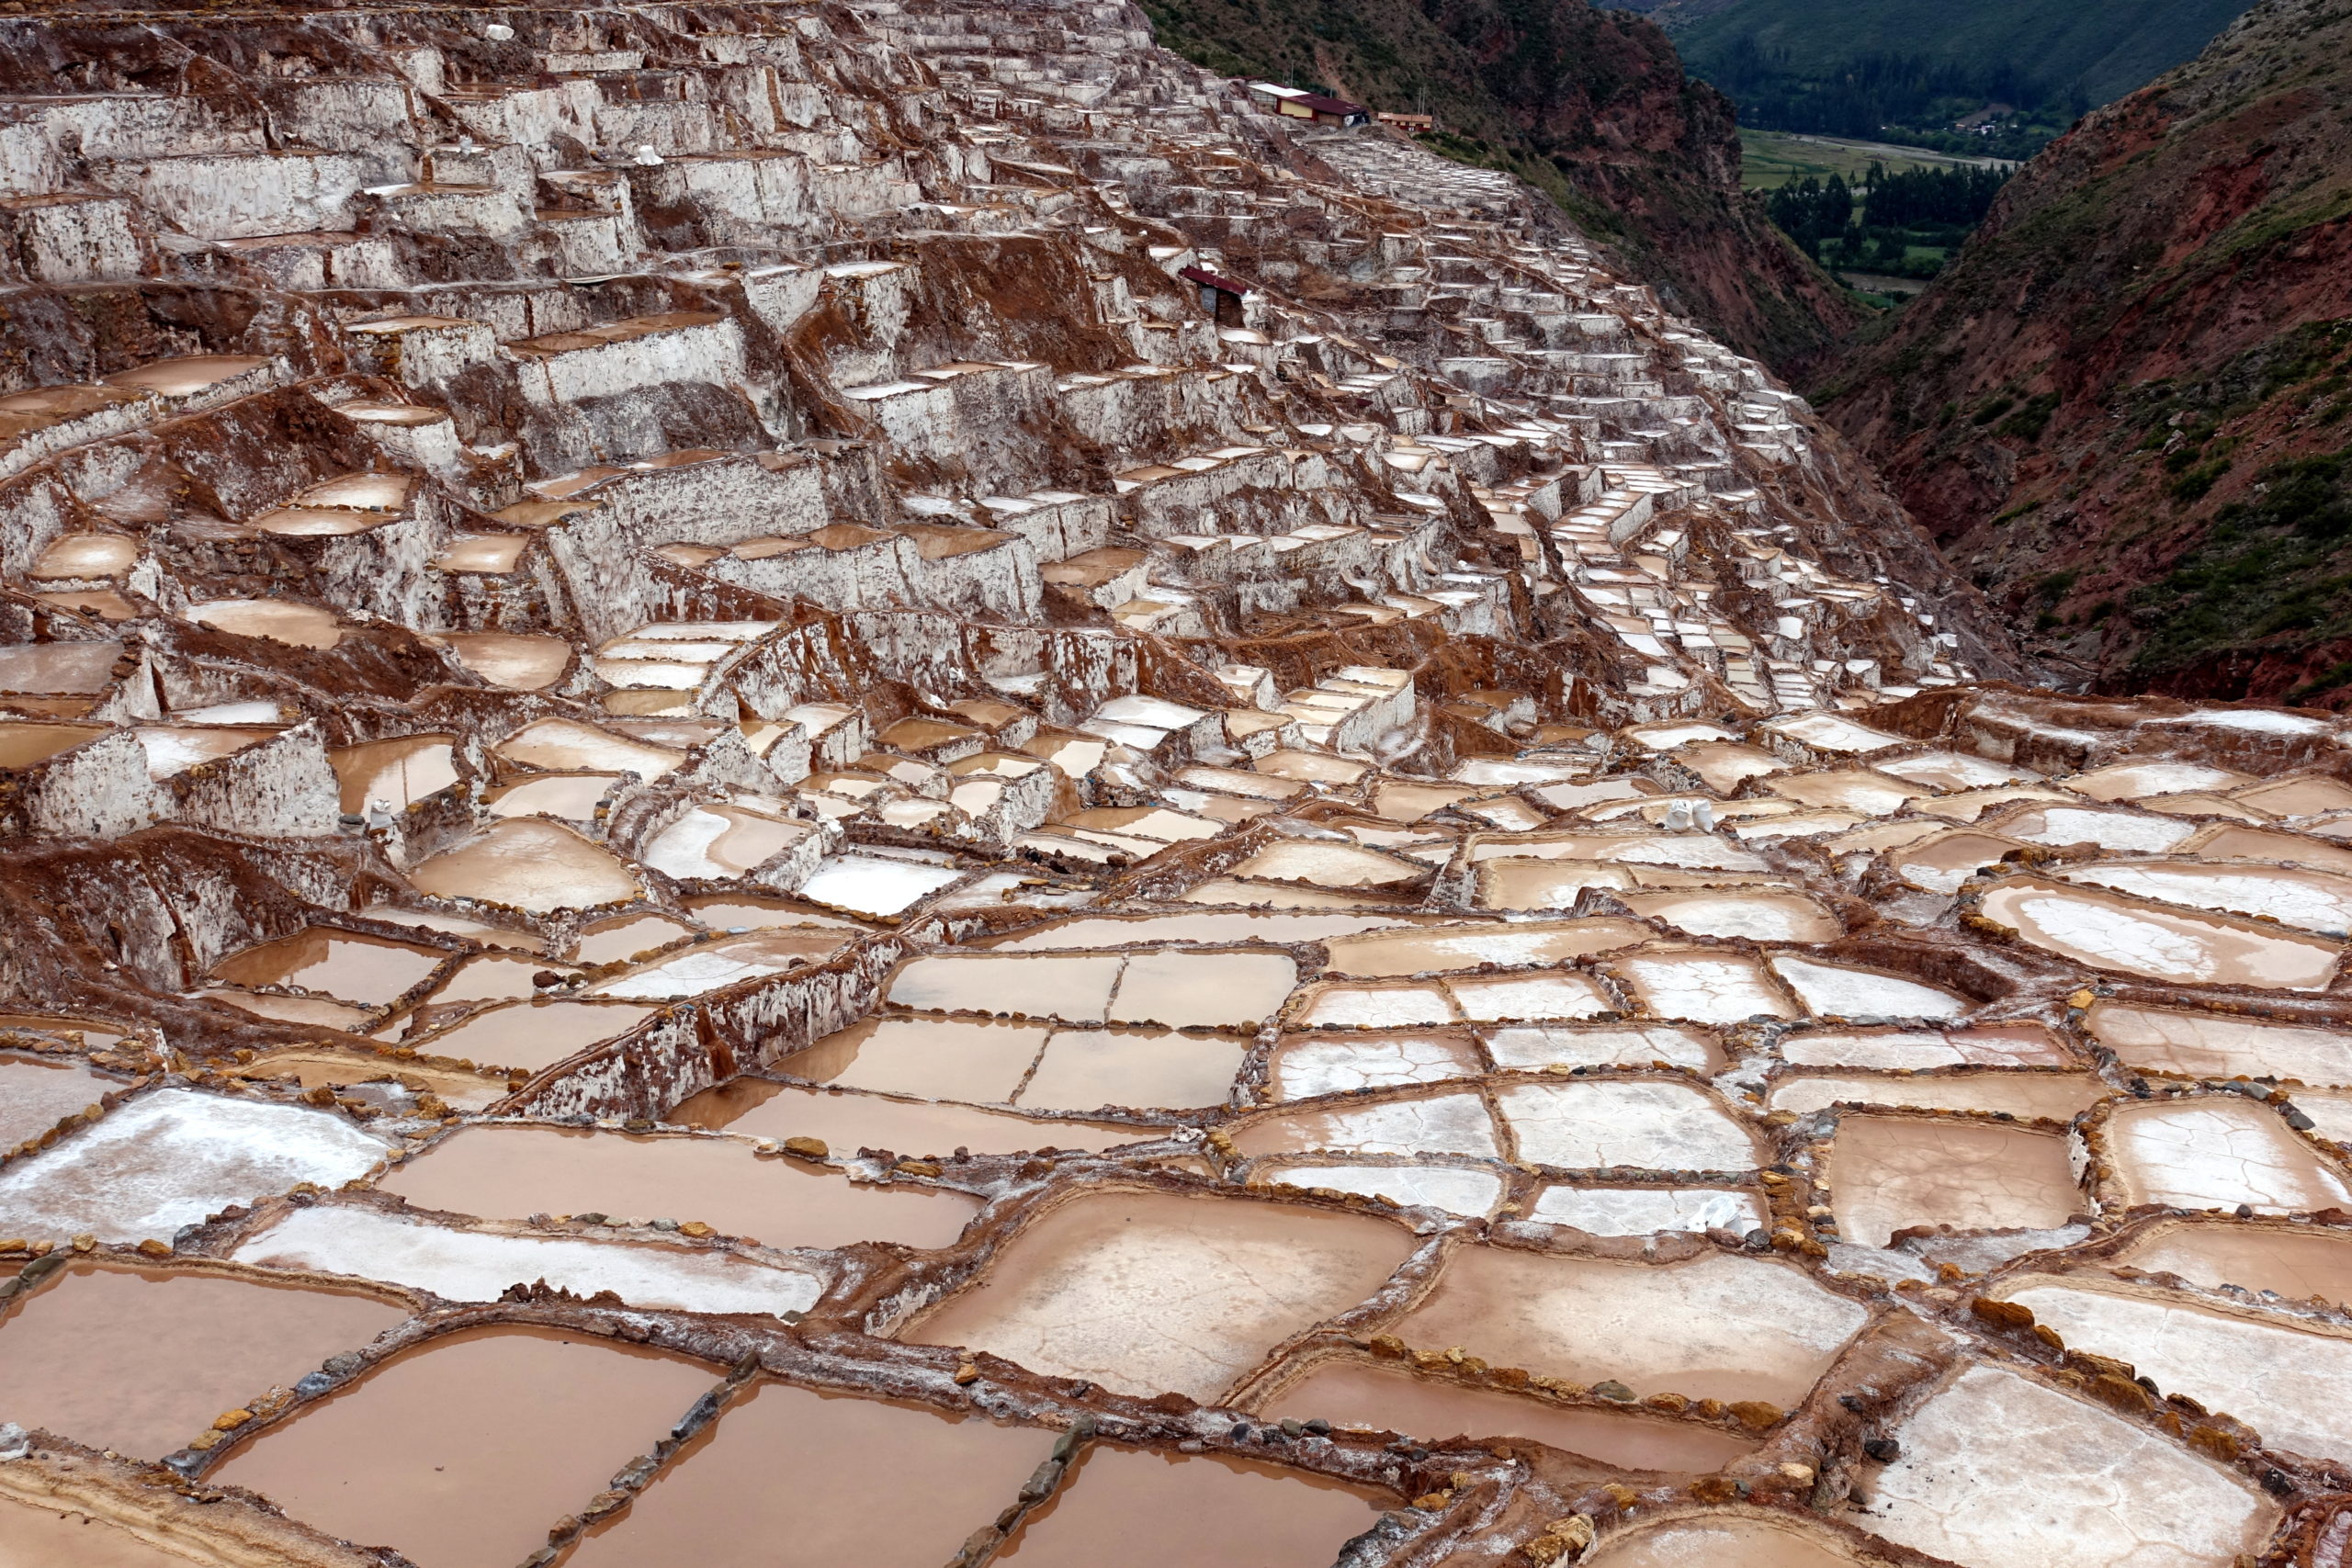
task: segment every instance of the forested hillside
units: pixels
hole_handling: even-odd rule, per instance
[[[1743,124],[1764,129],[1885,140],[2006,157],[2028,156],[2088,109],[2120,97],[2194,55],[2244,8],[2244,0],[2103,0],[2094,5],[2052,5],[2043,0],[1983,0],[1958,6],[1933,0],[1739,0],[1701,16],[1670,5],[1658,10],[1692,71],[1734,97]]]

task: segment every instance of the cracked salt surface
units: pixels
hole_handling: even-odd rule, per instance
[[[1894,1231],[1914,1225],[1994,1230],[2051,1228],[2061,1224],[2086,1206],[2064,1137],[1999,1125],[1951,1121],[1847,1115],[1838,1123],[1829,1171],[1841,1236],[1871,1247],[1885,1246]]]
[[[1999,1294],[2030,1309],[2073,1347],[2128,1360],[2165,1392],[2187,1394],[2211,1409],[2226,1411],[2261,1430],[2267,1441],[2314,1458],[2340,1461],[2352,1448],[2352,1337],[2315,1325],[2304,1328],[2219,1309],[2156,1299],[2121,1288],[2078,1286],[2062,1280],[2006,1284]]]
[[[2352,1207],[2352,1188],[2340,1169],[2297,1137],[2276,1112],[2233,1096],[2165,1103],[2127,1105],[2114,1112],[2108,1124],[2108,1138],[2117,1156],[2122,1182],[2132,1202],[2166,1204],[2188,1209],[2234,1209],[2243,1204],[2266,1214]]]
[[[2005,1370],[1972,1366],[1917,1410],[1896,1433],[1902,1452],[1876,1477],[1869,1529],[1891,1540],[1972,1568],[2010,1568],[2028,1562],[2049,1568],[2211,1568],[2259,1549],[2278,1513],[2254,1484],[2191,1455],[2151,1431]]]
[[[2317,990],[2332,979],[2342,950],[2337,945],[2222,917],[2195,916],[2100,894],[2012,879],[1987,892],[1982,905],[1986,917],[2016,928],[2026,942],[2095,967],[2185,983],[2235,984],[2267,988]]]
[[[1524,1158],[1560,1168],[1635,1167],[1667,1170],[1747,1169],[1759,1163],[1757,1146],[1748,1130],[1702,1090],[1687,1084],[1632,1081],[1518,1085],[1500,1090],[1495,1100]]]
[[[1553,1186],[1543,1189],[1524,1217],[1530,1221],[1572,1226],[1597,1235],[1631,1235],[1722,1229],[1742,1236],[1766,1224],[1767,1214],[1755,1196],[1745,1191],[1694,1188],[1599,1188]]]

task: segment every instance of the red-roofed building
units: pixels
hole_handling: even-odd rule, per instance
[[[1202,308],[1221,326],[1238,327],[1244,324],[1242,305],[1243,298],[1250,290],[1250,285],[1217,273],[1204,266],[1194,265],[1181,268],[1178,276],[1199,287]]]

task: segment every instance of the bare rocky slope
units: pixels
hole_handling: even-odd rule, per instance
[[[2092,117],[2024,170],[1951,267],[1877,340],[1852,352],[1820,390],[1831,417],[1870,454],[1954,560],[2024,626],[2038,626],[2058,667],[2103,688],[2343,702],[2352,671],[2352,9],[2323,0],[2265,0],[2192,63]]]

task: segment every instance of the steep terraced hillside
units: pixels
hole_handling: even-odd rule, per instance
[[[2324,0],[2266,0],[2190,65],[2093,117],[2013,180],[1986,226],[1890,333],[1852,355],[1823,391],[1835,420],[1875,458],[1962,570],[2049,641],[2051,654],[2107,688],[2342,702],[2352,670],[2352,9]]]
[[[1383,109],[1434,112],[1452,135],[1442,143],[1453,153],[1514,171],[1544,189],[1627,265],[1723,341],[1786,370],[1805,365],[1860,324],[1861,312],[1739,194],[1739,148],[1730,103],[1711,86],[1689,79],[1666,36],[1645,18],[1573,0],[1145,0],[1161,42],[1217,71],[1326,85]]]

